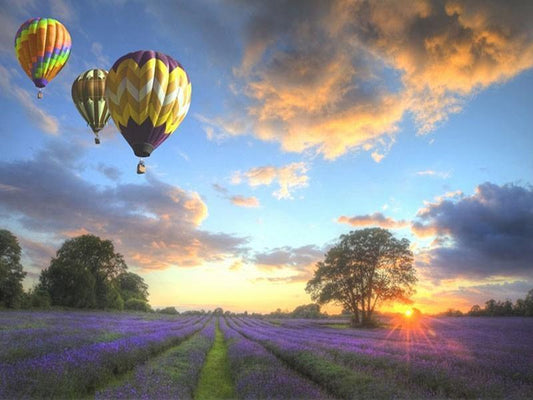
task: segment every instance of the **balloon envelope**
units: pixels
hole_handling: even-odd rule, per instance
[[[18,61],[25,72],[38,88],[43,88],[50,82],[65,65],[69,57],[71,49],[71,36],[63,24],[52,18],[32,18],[23,23],[17,32],[15,39],[15,50]]]
[[[181,65],[170,56],[154,51],[137,51],[125,55],[117,60],[109,72],[106,81],[106,96],[110,113],[116,125],[137,156],[142,157],[149,157],[151,152],[167,139],[183,120],[190,106],[191,94],[191,83],[187,74]]]
[[[102,69],[91,69],[79,75],[73,83],[71,92],[73,101],[77,109],[92,129],[95,134],[104,128],[110,116],[105,95],[105,84],[107,75],[107,71]]]

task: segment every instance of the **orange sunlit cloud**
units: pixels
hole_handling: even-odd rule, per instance
[[[406,7],[402,2],[386,1],[365,3],[338,0],[329,2],[323,13],[315,13],[312,1],[308,7],[301,6],[297,15],[282,15],[274,8],[252,7],[251,11],[250,32],[240,66],[234,69],[235,81],[231,84],[235,92],[249,99],[248,116],[243,118],[230,111],[231,117],[209,119],[211,132],[216,127],[231,136],[250,132],[262,140],[279,142],[284,151],[301,152],[312,149],[327,159],[334,159],[353,149],[365,148],[378,163],[386,156],[378,139],[394,136],[400,122],[408,111],[412,114],[421,133],[427,133],[451,114],[461,111],[468,96],[491,85],[503,82],[533,66],[533,44],[525,31],[528,17],[501,3],[419,0]],[[290,41],[291,46],[279,46],[280,37]],[[393,75],[397,78],[395,84],[390,84]],[[265,34],[255,35],[257,29]]]
[[[239,195],[235,195],[230,198],[231,202],[235,205],[239,207],[252,208],[256,208],[260,206],[260,202],[259,201],[256,197],[252,196],[253,197],[247,197]]]
[[[234,173],[231,180],[232,184],[236,185],[245,182],[251,187],[255,187],[264,185],[268,186],[274,183],[279,184],[279,189],[271,193],[278,199],[292,199],[292,192],[294,189],[307,187],[309,178],[307,175],[308,167],[306,163],[302,162],[296,162],[280,167],[268,166],[260,167],[256,167],[244,172],[238,171]]]
[[[398,229],[407,227],[410,225],[409,221],[405,221],[403,220],[397,221],[389,217],[385,217],[382,213],[377,212],[370,215],[354,216],[355,217],[340,216],[337,220],[338,223],[343,223],[348,224],[354,227],[379,226],[378,227],[389,229]]]

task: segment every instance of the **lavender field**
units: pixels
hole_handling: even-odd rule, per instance
[[[217,393],[198,389],[211,373],[207,365],[221,365],[228,370],[227,381],[229,397],[251,399],[279,398],[284,399],[439,398],[481,398],[524,399],[533,398],[533,318],[425,318],[413,325],[401,320],[390,320],[385,327],[373,329],[349,329],[340,321],[318,320],[264,320],[231,316],[165,316],[161,314],[51,311],[47,312],[0,312],[0,399],[23,398],[180,399],[217,398]],[[224,363],[212,364],[212,353],[216,350]]]

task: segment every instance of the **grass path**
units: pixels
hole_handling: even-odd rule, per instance
[[[219,321],[217,320],[216,325],[216,329],[214,345],[208,354],[204,365],[201,371],[200,376],[194,397],[197,400],[232,399],[236,397],[234,389],[234,384],[231,377],[229,361],[227,355],[227,346],[225,342],[224,337],[219,327]]]

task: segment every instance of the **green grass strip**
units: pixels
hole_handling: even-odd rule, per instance
[[[216,329],[214,345],[207,355],[206,361],[200,373],[200,376],[194,397],[197,400],[232,399],[236,398],[233,381],[231,377],[229,361],[227,355],[227,346],[225,342],[224,337],[219,327],[219,321],[217,320],[216,325]]]

